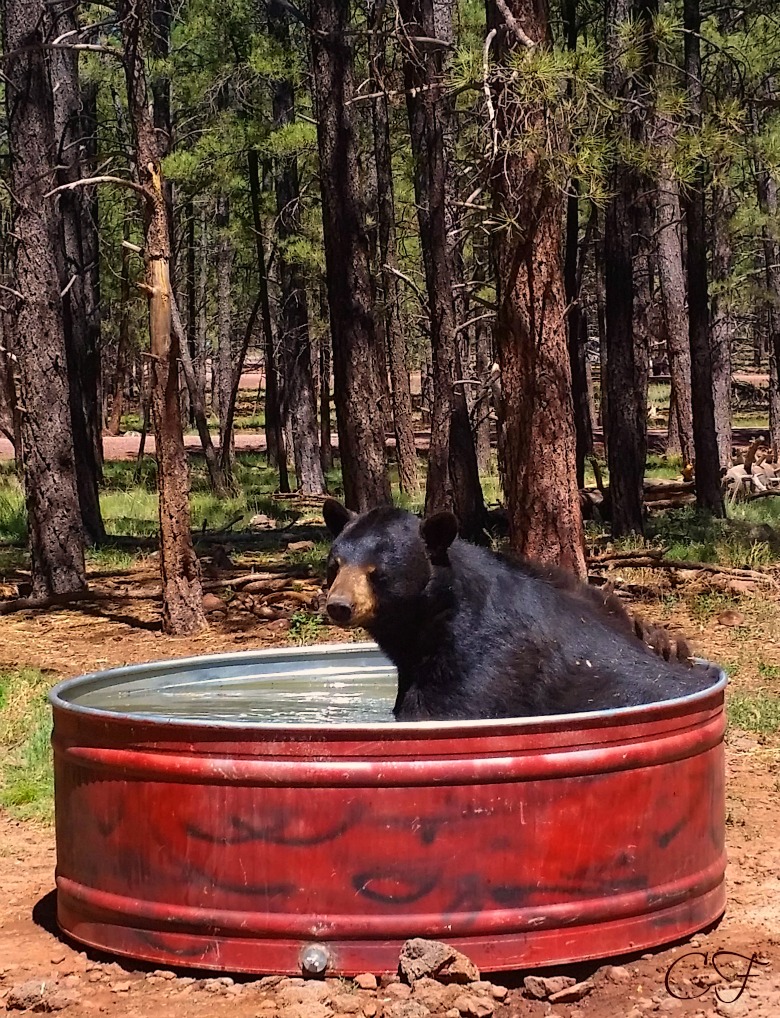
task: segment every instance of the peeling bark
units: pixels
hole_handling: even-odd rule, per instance
[[[170,278],[171,243],[168,212],[155,127],[150,114],[144,59],[144,34],[151,22],[151,0],[120,0],[118,8],[123,34],[129,110],[135,144],[138,181],[145,190],[144,213],[146,288],[149,303],[152,419],[155,431],[159,502],[161,571],[163,602],[163,629],[173,635],[187,635],[201,630],[206,624],[203,610],[200,568],[191,537],[188,466],[184,446],[178,380],[178,344],[172,328],[171,305],[173,299]]]

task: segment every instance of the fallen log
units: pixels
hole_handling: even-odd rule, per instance
[[[679,495],[674,498],[649,500],[645,502],[645,507],[649,510],[663,510],[681,508],[695,503],[695,494],[687,494],[685,495]]]
[[[307,566],[288,568],[283,572],[257,572],[211,581],[203,582],[203,591],[212,591],[230,588],[236,590],[248,589],[252,586],[263,587],[265,591],[281,589],[294,582],[312,578],[312,570]]]
[[[640,556],[654,559],[663,557],[669,548],[651,548],[649,549],[639,549],[608,552],[592,556],[587,560],[588,564],[595,563],[600,563],[620,562],[626,559],[634,559]]]
[[[693,482],[669,480],[657,480],[650,482],[645,482],[644,489],[644,497],[645,501],[654,501],[658,499],[665,499],[675,495],[684,495],[689,494],[695,496],[695,486]]]
[[[660,559],[641,553],[634,558],[625,557],[614,563],[624,568],[641,568],[660,569],[701,572],[757,581],[776,587],[778,582],[767,573],[755,570],[732,567],[723,567],[708,563],[679,560]],[[609,566],[609,562],[594,563],[600,566]]]
[[[53,595],[44,598],[22,597],[0,602],[0,617],[26,610],[41,610],[56,607],[66,607],[72,604],[87,602],[127,601],[140,600],[153,600],[161,598],[161,590],[146,592],[112,592],[87,589],[73,592]]]
[[[773,488],[775,489],[768,489],[750,494],[745,497],[745,501],[752,501],[763,498],[776,496],[780,496],[780,489]]]

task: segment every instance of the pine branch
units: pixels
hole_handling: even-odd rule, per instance
[[[109,175],[104,175],[87,178],[84,178],[61,185],[47,193],[44,197],[48,199],[60,193],[74,189],[83,186],[89,186],[104,183],[111,183],[129,188],[142,195],[148,201],[152,201],[151,197],[145,188],[135,182],[130,180]]]
[[[507,26],[518,41],[525,47],[529,49],[535,48],[536,44],[523,30],[519,25],[510,10],[505,0],[495,0],[497,7],[503,16]]]

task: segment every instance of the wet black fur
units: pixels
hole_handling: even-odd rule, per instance
[[[500,718],[545,715],[630,706],[678,697],[706,687],[714,681],[714,670],[664,661],[635,636],[632,622],[616,598],[606,599],[601,593],[565,575],[503,557],[455,538],[451,545],[447,513],[423,522],[427,546],[417,517],[401,510],[383,507],[354,518],[332,501],[324,513],[331,531],[337,534],[329,561],[330,579],[335,575],[335,557],[347,564],[376,567],[372,576],[378,607],[375,620],[366,628],[398,669],[399,687],[393,714],[400,720]]]

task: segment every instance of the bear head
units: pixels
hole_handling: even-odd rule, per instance
[[[435,570],[448,565],[448,551],[458,532],[457,520],[451,513],[442,512],[421,520],[410,512],[390,507],[377,508],[362,514],[355,514],[334,499],[327,499],[322,508],[327,528],[334,537],[327,564],[327,613],[334,622],[345,627],[361,626],[371,632],[384,621],[402,618],[422,605]]]

